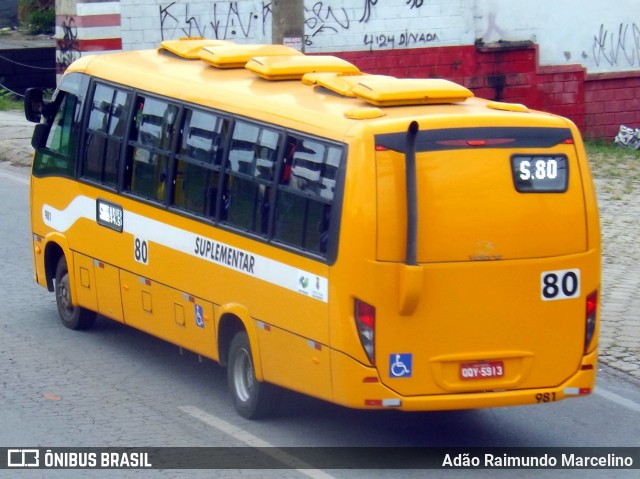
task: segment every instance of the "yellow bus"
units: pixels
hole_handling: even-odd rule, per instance
[[[31,204],[35,281],[55,294],[62,323],[73,330],[91,327],[97,315],[124,323],[226,366],[232,401],[239,414],[252,419],[274,412],[283,388],[352,408],[421,411],[547,403],[590,394],[595,382],[599,315],[600,241],[597,207],[589,166],[579,131],[569,120],[514,104],[482,100],[460,85],[441,79],[405,79],[363,73],[353,65],[334,56],[305,55],[283,46],[243,45],[203,40],[165,41],[159,49],[83,57],[69,67],[51,101],[43,101],[41,91],[29,90],[25,103],[27,118],[35,122]]]

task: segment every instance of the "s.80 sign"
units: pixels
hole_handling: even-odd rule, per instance
[[[515,155],[511,159],[512,174],[516,190],[520,192],[566,192],[568,176],[567,158],[563,155],[551,156],[533,156]]]

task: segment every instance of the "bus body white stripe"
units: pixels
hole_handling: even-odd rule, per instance
[[[328,279],[326,278],[218,241],[129,211],[123,210],[123,232],[130,234],[135,238],[140,238],[241,273],[293,291],[323,302],[328,302]],[[43,220],[46,225],[59,232],[65,232],[77,221],[83,217],[96,223],[96,200],[85,196],[78,196],[72,200],[65,209],[59,210],[45,203],[42,210]]]
[[[88,197],[82,196],[76,196],[64,210],[59,210],[45,203],[42,209],[43,220],[46,225],[59,232],[66,232],[79,218],[86,218],[95,221],[96,213],[96,202]]]

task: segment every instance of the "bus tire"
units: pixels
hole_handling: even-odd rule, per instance
[[[241,416],[247,419],[258,419],[273,415],[277,410],[280,402],[281,390],[274,385],[265,382],[261,382],[256,379],[251,350],[247,332],[241,331],[234,336],[230,344],[227,369],[228,386],[236,412]]]
[[[78,306],[74,307],[72,302],[67,263],[63,255],[59,260],[56,268],[55,283],[55,294],[58,311],[62,322],[65,327],[74,330],[80,330],[87,329],[93,326],[97,317],[96,313]]]

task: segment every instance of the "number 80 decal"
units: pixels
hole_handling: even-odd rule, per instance
[[[568,299],[575,298],[580,296],[580,269],[571,269],[569,270],[563,270],[544,272],[541,275],[541,300],[546,301]]]
[[[148,255],[148,241],[138,237],[134,237],[134,259],[138,262],[147,265],[149,260]]]

